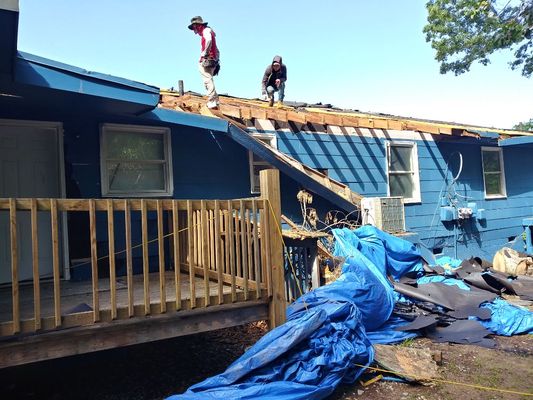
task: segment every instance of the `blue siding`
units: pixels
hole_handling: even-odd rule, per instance
[[[508,242],[508,238],[520,235],[523,231],[521,224],[522,219],[533,215],[533,176],[524,166],[533,146],[508,146],[503,149],[507,194],[507,198],[485,200],[481,159],[481,146],[494,145],[494,141],[466,139],[449,140],[416,140],[417,145],[421,191],[421,203],[407,204],[405,208],[407,229],[418,233],[422,242],[431,248],[442,248],[445,254],[453,256],[456,250],[459,258],[477,256],[492,259],[494,253]],[[299,132],[295,133],[278,132],[278,148],[311,167],[328,169],[329,176],[349,185],[351,189],[365,196],[387,196],[386,160],[384,140],[379,138]],[[455,228],[453,224],[439,222],[440,197],[453,177],[458,174],[459,164],[458,151],[463,155],[463,168],[455,187],[456,192],[465,199],[464,204],[468,201],[476,202],[478,207],[486,209],[486,221],[474,220],[466,221]]]
[[[170,124],[155,120],[145,120],[145,116],[137,117],[120,117],[115,114],[98,114],[79,110],[74,114],[43,109],[1,109],[0,118],[28,120],[32,119],[61,122],[64,130],[64,151],[66,192],[67,198],[101,198],[100,173],[100,124],[109,123],[168,126],[171,130],[172,157],[174,184],[174,198],[183,199],[197,198],[206,199],[221,199],[250,197],[250,188],[248,154],[246,149],[229,138],[227,134],[204,129]],[[87,213],[69,213],[69,258],[74,259],[90,257],[89,220]],[[108,255],[107,217],[105,213],[97,212],[97,236],[98,256],[102,257]],[[122,228],[124,224],[122,213],[115,213],[116,247],[118,252],[125,248]],[[139,212],[132,212],[132,241],[134,245],[141,243],[141,223]],[[73,269],[73,277],[80,279],[89,279],[90,265],[87,264]],[[149,212],[149,240],[157,237],[156,216],[154,212]],[[141,248],[133,249],[134,271],[138,272],[142,271],[142,257]],[[157,243],[153,242],[149,248],[152,267],[157,268]],[[124,265],[124,253],[117,255],[117,271],[119,275],[125,272]],[[107,260],[103,258],[100,262],[100,274],[105,277],[108,272]],[[166,261],[168,266],[170,258],[167,245]],[[165,232],[168,232],[167,221],[165,217]]]

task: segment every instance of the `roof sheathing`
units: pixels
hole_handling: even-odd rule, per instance
[[[265,102],[258,100],[252,100],[236,98],[225,96],[220,96],[219,112],[239,123],[244,124],[248,121],[256,119],[267,119],[284,123],[330,125],[334,126],[420,132],[434,135],[461,136],[481,138],[489,137],[504,139],[513,136],[533,136],[533,132],[498,129],[452,123],[439,122],[377,114],[336,110],[323,107],[295,107],[284,106],[280,108],[268,107]],[[162,91],[161,106],[187,111],[197,113],[205,112],[205,101],[200,95],[189,93],[181,96],[173,92]]]

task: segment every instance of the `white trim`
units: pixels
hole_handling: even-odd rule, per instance
[[[413,185],[413,197],[409,198],[404,197],[403,199],[405,204],[421,203],[421,188],[419,172],[419,167],[417,147],[417,143],[410,141],[388,140],[390,141],[385,141],[386,151],[385,161],[386,165],[387,189],[387,196],[391,197],[390,188],[390,183],[389,179],[390,173],[389,169],[390,163],[390,145],[397,146],[410,147],[412,148],[411,159],[412,166],[413,172],[412,171]]]
[[[58,160],[59,186],[58,190],[60,198],[66,198],[66,185],[65,168],[64,151],[63,124],[60,122],[40,121],[26,120],[0,119],[0,126],[11,126],[34,127],[38,127],[55,130],[58,155]],[[60,239],[62,245],[60,249],[63,257],[63,277],[66,281],[70,279],[69,254],[68,222],[64,212],[60,212],[59,214],[61,230],[60,231],[61,238]]]
[[[485,199],[489,200],[492,199],[503,199],[507,198],[504,161],[502,148],[497,147],[481,146],[481,162],[483,182],[484,193]],[[501,193],[490,195],[486,193],[485,172],[484,167],[483,153],[486,152],[497,152],[499,156],[500,168],[501,188]]]
[[[250,150],[248,150],[249,168],[250,190],[250,194],[256,194],[260,192],[254,190],[254,170],[253,166],[260,165],[271,166],[267,161],[261,162],[254,162],[253,157],[253,152]],[[277,150],[277,137],[275,134],[267,133],[258,133],[254,132],[249,134],[256,139],[264,140],[265,139],[269,141],[270,145]]]
[[[172,156],[171,143],[171,130],[167,127],[138,125],[118,124],[105,123],[100,125],[100,161],[101,191],[102,197],[151,197],[172,196],[174,190],[173,181]],[[163,135],[164,147],[165,160],[161,163],[167,166],[164,171],[165,179],[165,190],[152,190],[140,192],[128,191],[110,191],[107,173],[106,162],[107,162],[104,136],[108,131],[134,133],[151,133]]]

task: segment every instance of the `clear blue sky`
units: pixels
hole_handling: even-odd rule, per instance
[[[275,54],[281,55],[288,68],[286,100],[330,103],[340,107],[412,117],[443,120],[505,128],[533,118],[533,81],[508,68],[508,52],[498,54],[489,66],[475,65],[469,73],[457,77],[452,74],[441,75],[431,47],[425,40],[422,30],[426,22],[425,0],[272,0],[268,1],[222,0],[183,1],[176,0],[20,0],[19,49],[38,55],[91,70],[110,74],[166,88],[176,87],[179,79],[185,80],[185,90],[204,92],[197,69],[199,53],[199,38],[186,28],[192,16],[201,15],[216,32],[221,55],[222,69],[215,82],[219,92],[241,97],[259,97],[262,73]]]

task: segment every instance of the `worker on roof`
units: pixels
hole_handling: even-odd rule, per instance
[[[217,108],[219,102],[218,95],[216,91],[213,77],[218,74],[220,68],[219,57],[219,52],[216,41],[216,33],[209,27],[207,22],[204,22],[201,16],[196,16],[191,19],[191,22],[188,28],[201,37],[201,53],[199,63],[199,68],[201,76],[207,92],[208,100],[206,104],[209,109]]]
[[[266,100],[268,96],[269,106],[273,106],[274,102],[274,93],[278,91],[278,105],[283,104],[285,86],[285,82],[287,79],[287,68],[282,62],[282,56],[275,55],[271,64],[267,66],[262,81],[262,97]]]

